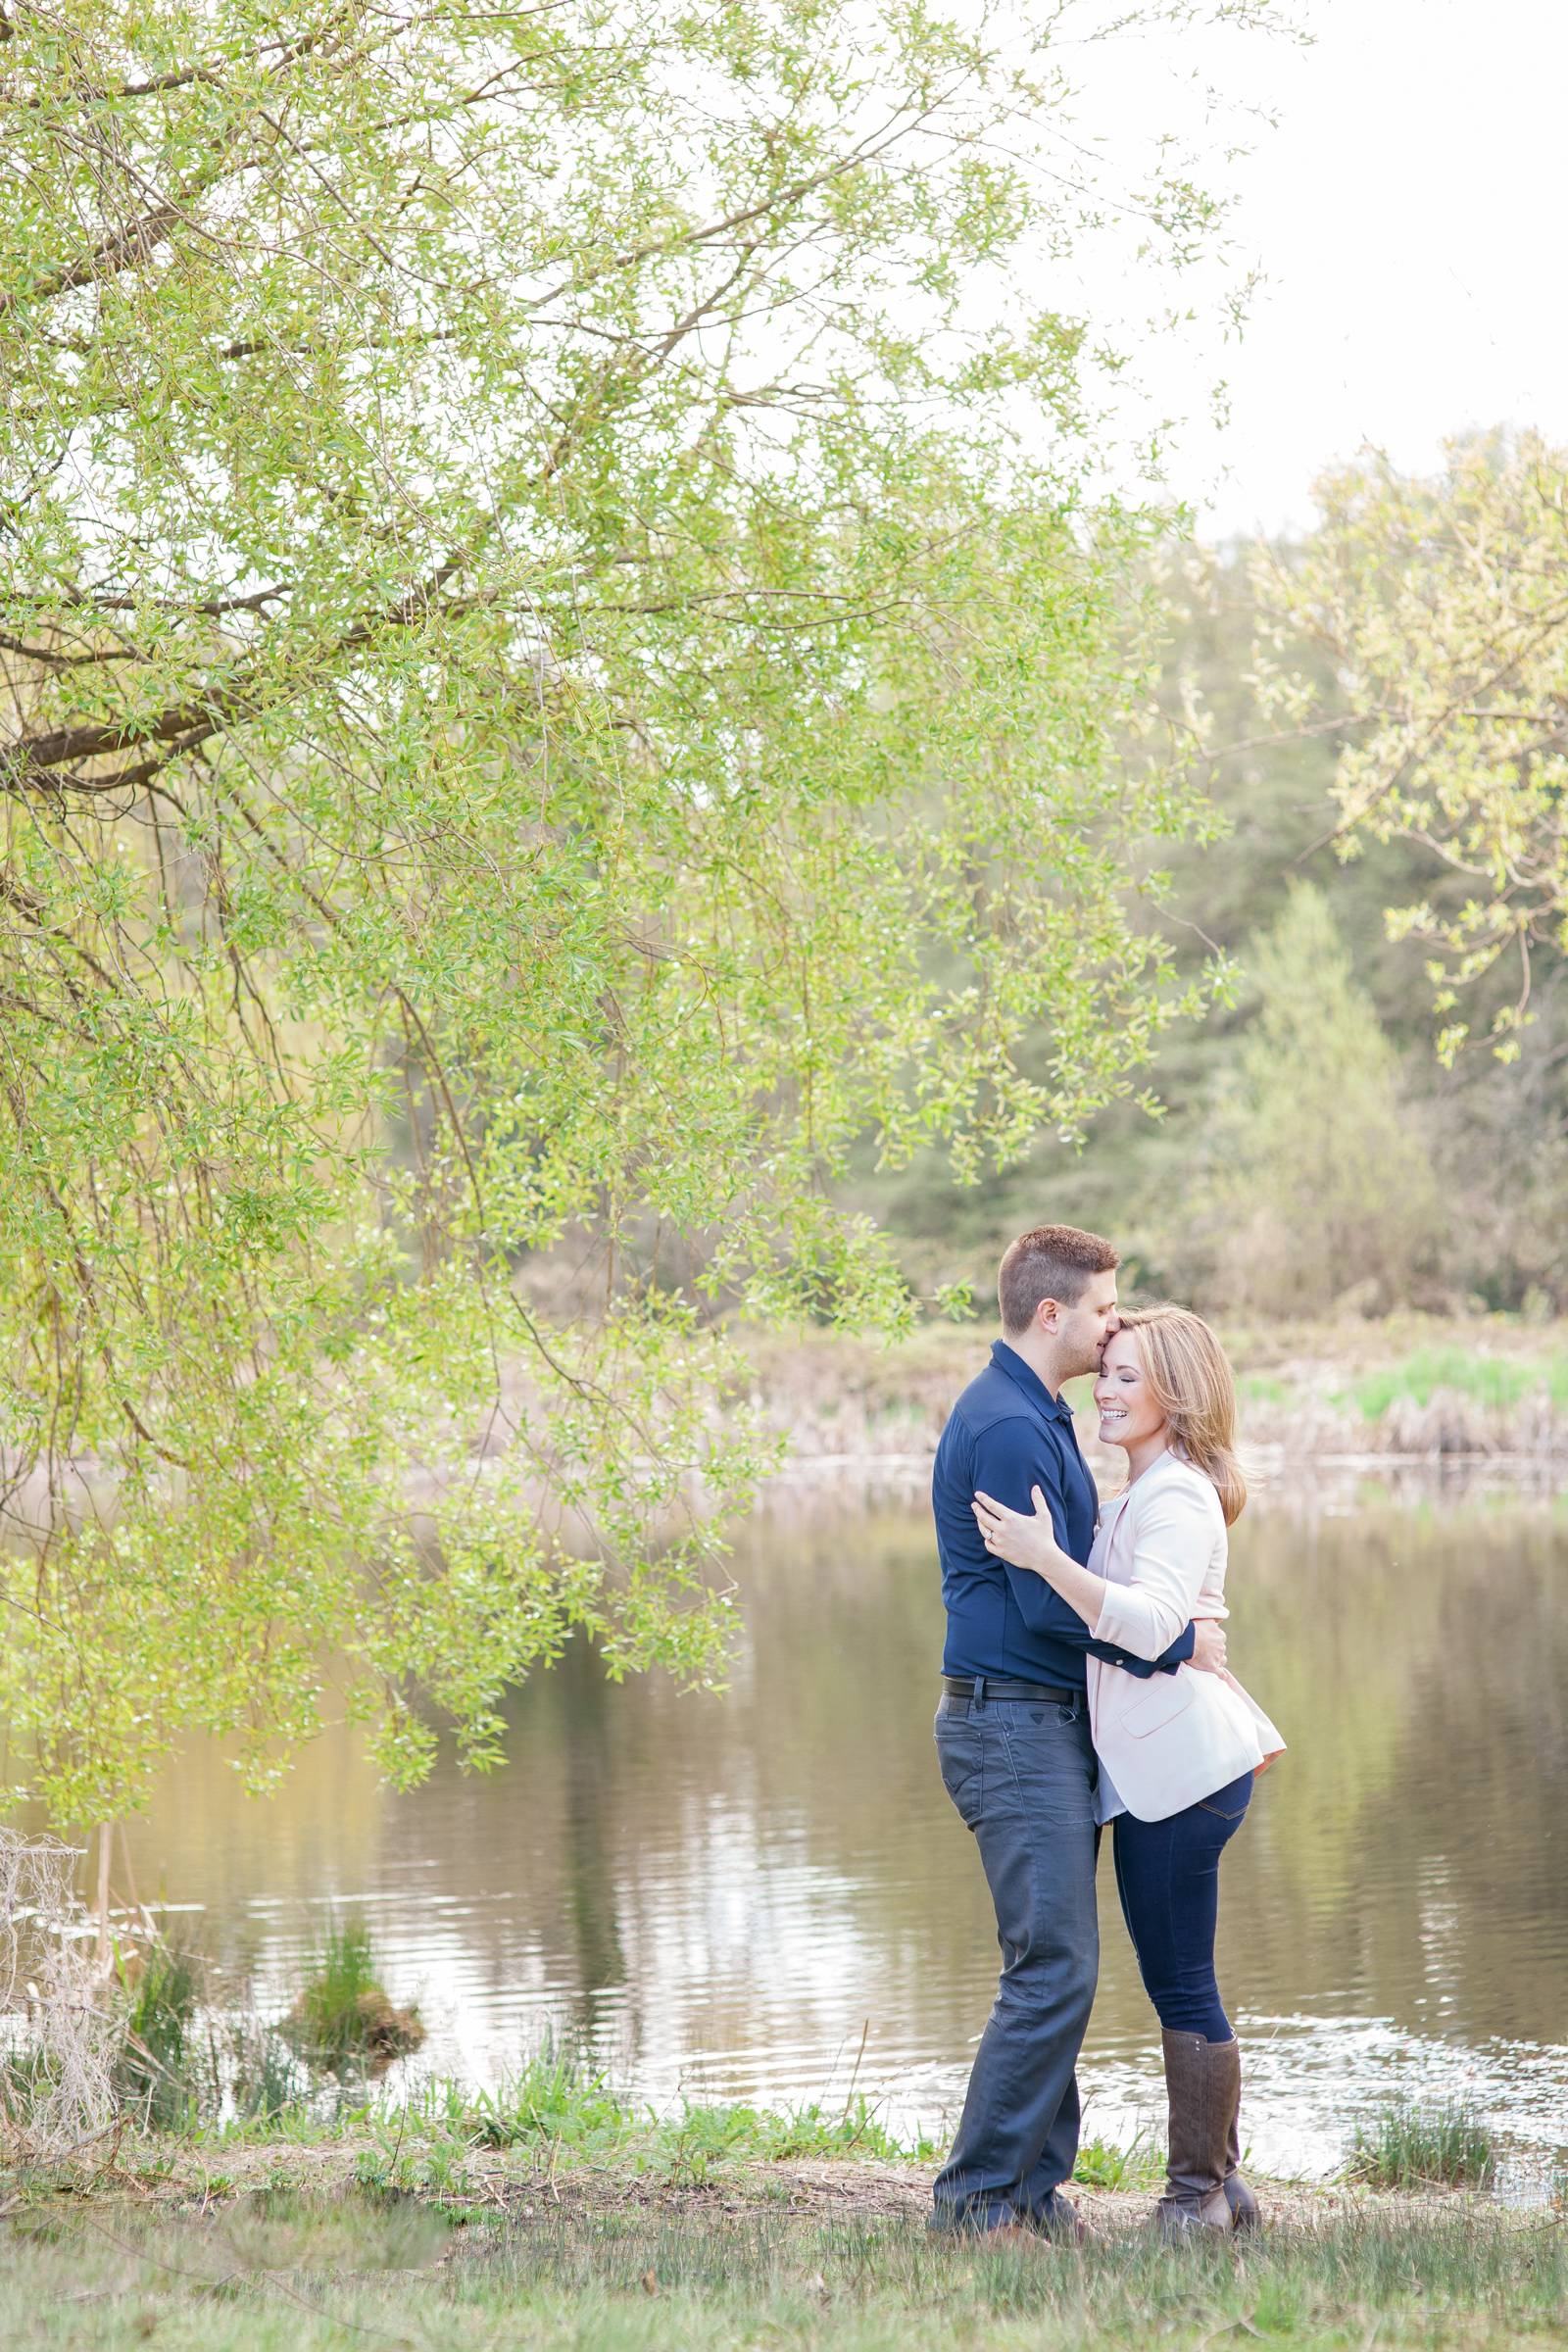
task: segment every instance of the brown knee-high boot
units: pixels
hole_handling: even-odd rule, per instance
[[[1240,2159],[1239,2111],[1241,2082],[1239,2045],[1238,2041],[1233,2044],[1237,2051],[1236,2097],[1227,2133],[1226,2167],[1223,2184],[1235,2230],[1244,2233],[1257,2232],[1261,2228],[1261,2214],[1251,2185],[1238,2168]]]
[[[1152,2227],[1168,2238],[1203,2230],[1229,2234],[1236,2223],[1225,2186],[1231,2139],[1239,2105],[1240,2067],[1237,2041],[1211,2043],[1200,2034],[1164,2030],[1162,2036],[1169,2113],[1169,2148],[1166,2191],[1153,2210]]]

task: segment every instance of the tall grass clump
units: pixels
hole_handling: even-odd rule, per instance
[[[312,2087],[312,2074],[286,2036],[263,2024],[252,2015],[241,2019],[230,2031],[229,2045],[233,2060],[231,2085],[234,2120],[242,2127],[258,2126],[267,2131],[290,2115],[300,2115],[308,2104]]]
[[[1435,2185],[1482,2188],[1491,2186],[1496,2172],[1496,2146],[1483,2118],[1469,2101],[1459,2097],[1421,2106],[1400,2098],[1357,2122],[1345,2167],[1348,2177],[1378,2188],[1402,2189]]]
[[[199,2093],[191,2080],[192,2036],[201,1989],[200,1962],[194,1953],[156,1943],[149,1951],[132,1988],[122,2043],[115,2071],[115,2092],[122,2111],[128,2109],[146,2130],[178,2130],[190,2118]]]
[[[839,2113],[826,2113],[816,2101],[775,2114],[743,2105],[684,2105],[680,2117],[665,2119],[659,2134],[673,2180],[703,2184],[712,2165],[728,2162],[782,2162],[800,2159],[867,2156],[886,2161],[934,2154],[931,2143],[918,2133],[912,2147],[899,2140],[879,2123],[869,2101],[863,2095]]]
[[[379,2077],[397,2060],[420,2048],[426,2033],[416,2007],[397,2007],[379,1982],[369,1930],[362,1917],[351,1917],[341,1928],[329,1921],[324,1941],[308,1962],[303,1988],[279,2030],[308,2063],[340,2079],[361,2072]]]
[[[484,2146],[501,2149],[542,2139],[577,2149],[600,2150],[619,2143],[636,2121],[635,2111],[615,2094],[604,2070],[591,2066],[577,2051],[558,2049],[548,2026],[540,2047],[517,2072],[506,2077],[494,2092],[449,2083],[444,2090],[450,2113],[466,2118],[473,2136]]]

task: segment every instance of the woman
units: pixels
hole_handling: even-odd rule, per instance
[[[1113,1819],[1116,1883],[1145,1985],[1160,2017],[1169,2108],[1168,2182],[1153,2219],[1164,2234],[1256,2229],[1260,2218],[1252,2190],[1239,2170],[1240,2052],[1218,1996],[1213,1958],[1220,1854],[1245,1816],[1254,1777],[1286,1743],[1233,1679],[1182,1668],[1147,1681],[1089,1656],[1090,1720],[1101,1768],[1101,1819]],[[1148,1660],[1161,1655],[1192,1617],[1223,1616],[1228,1528],[1244,1506],[1247,1490],[1235,1457],[1235,1392],[1227,1358],[1201,1319],[1175,1306],[1127,1313],[1106,1345],[1095,1392],[1102,1441],[1128,1452],[1129,1483],[1103,1513],[1086,1568],[1060,1550],[1038,1488],[1033,1519],[976,1494],[974,1507],[986,1545],[997,1557],[1040,1573],[1102,1639]]]

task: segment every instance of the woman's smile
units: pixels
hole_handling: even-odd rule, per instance
[[[1165,1418],[1147,1377],[1135,1332],[1123,1330],[1111,1335],[1103,1349],[1102,1368],[1094,1393],[1099,1414],[1099,1435],[1102,1442],[1127,1448],[1133,1476],[1148,1463],[1139,1457],[1148,1449],[1157,1453],[1164,1442]]]

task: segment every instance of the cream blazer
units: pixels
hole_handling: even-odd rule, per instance
[[[1286,1747],[1277,1729],[1234,1681],[1182,1664],[1175,1673],[1141,1679],[1090,1655],[1086,1661],[1093,1740],[1102,1767],[1099,1818],[1105,1821],[1124,1810],[1145,1821],[1162,1820],[1225,1787]],[[1105,1508],[1087,1563],[1109,1587],[1093,1635],[1150,1661],[1164,1653],[1192,1617],[1228,1615],[1223,1596],[1229,1544],[1219,1497],[1211,1482],[1189,1461],[1168,1450]]]

